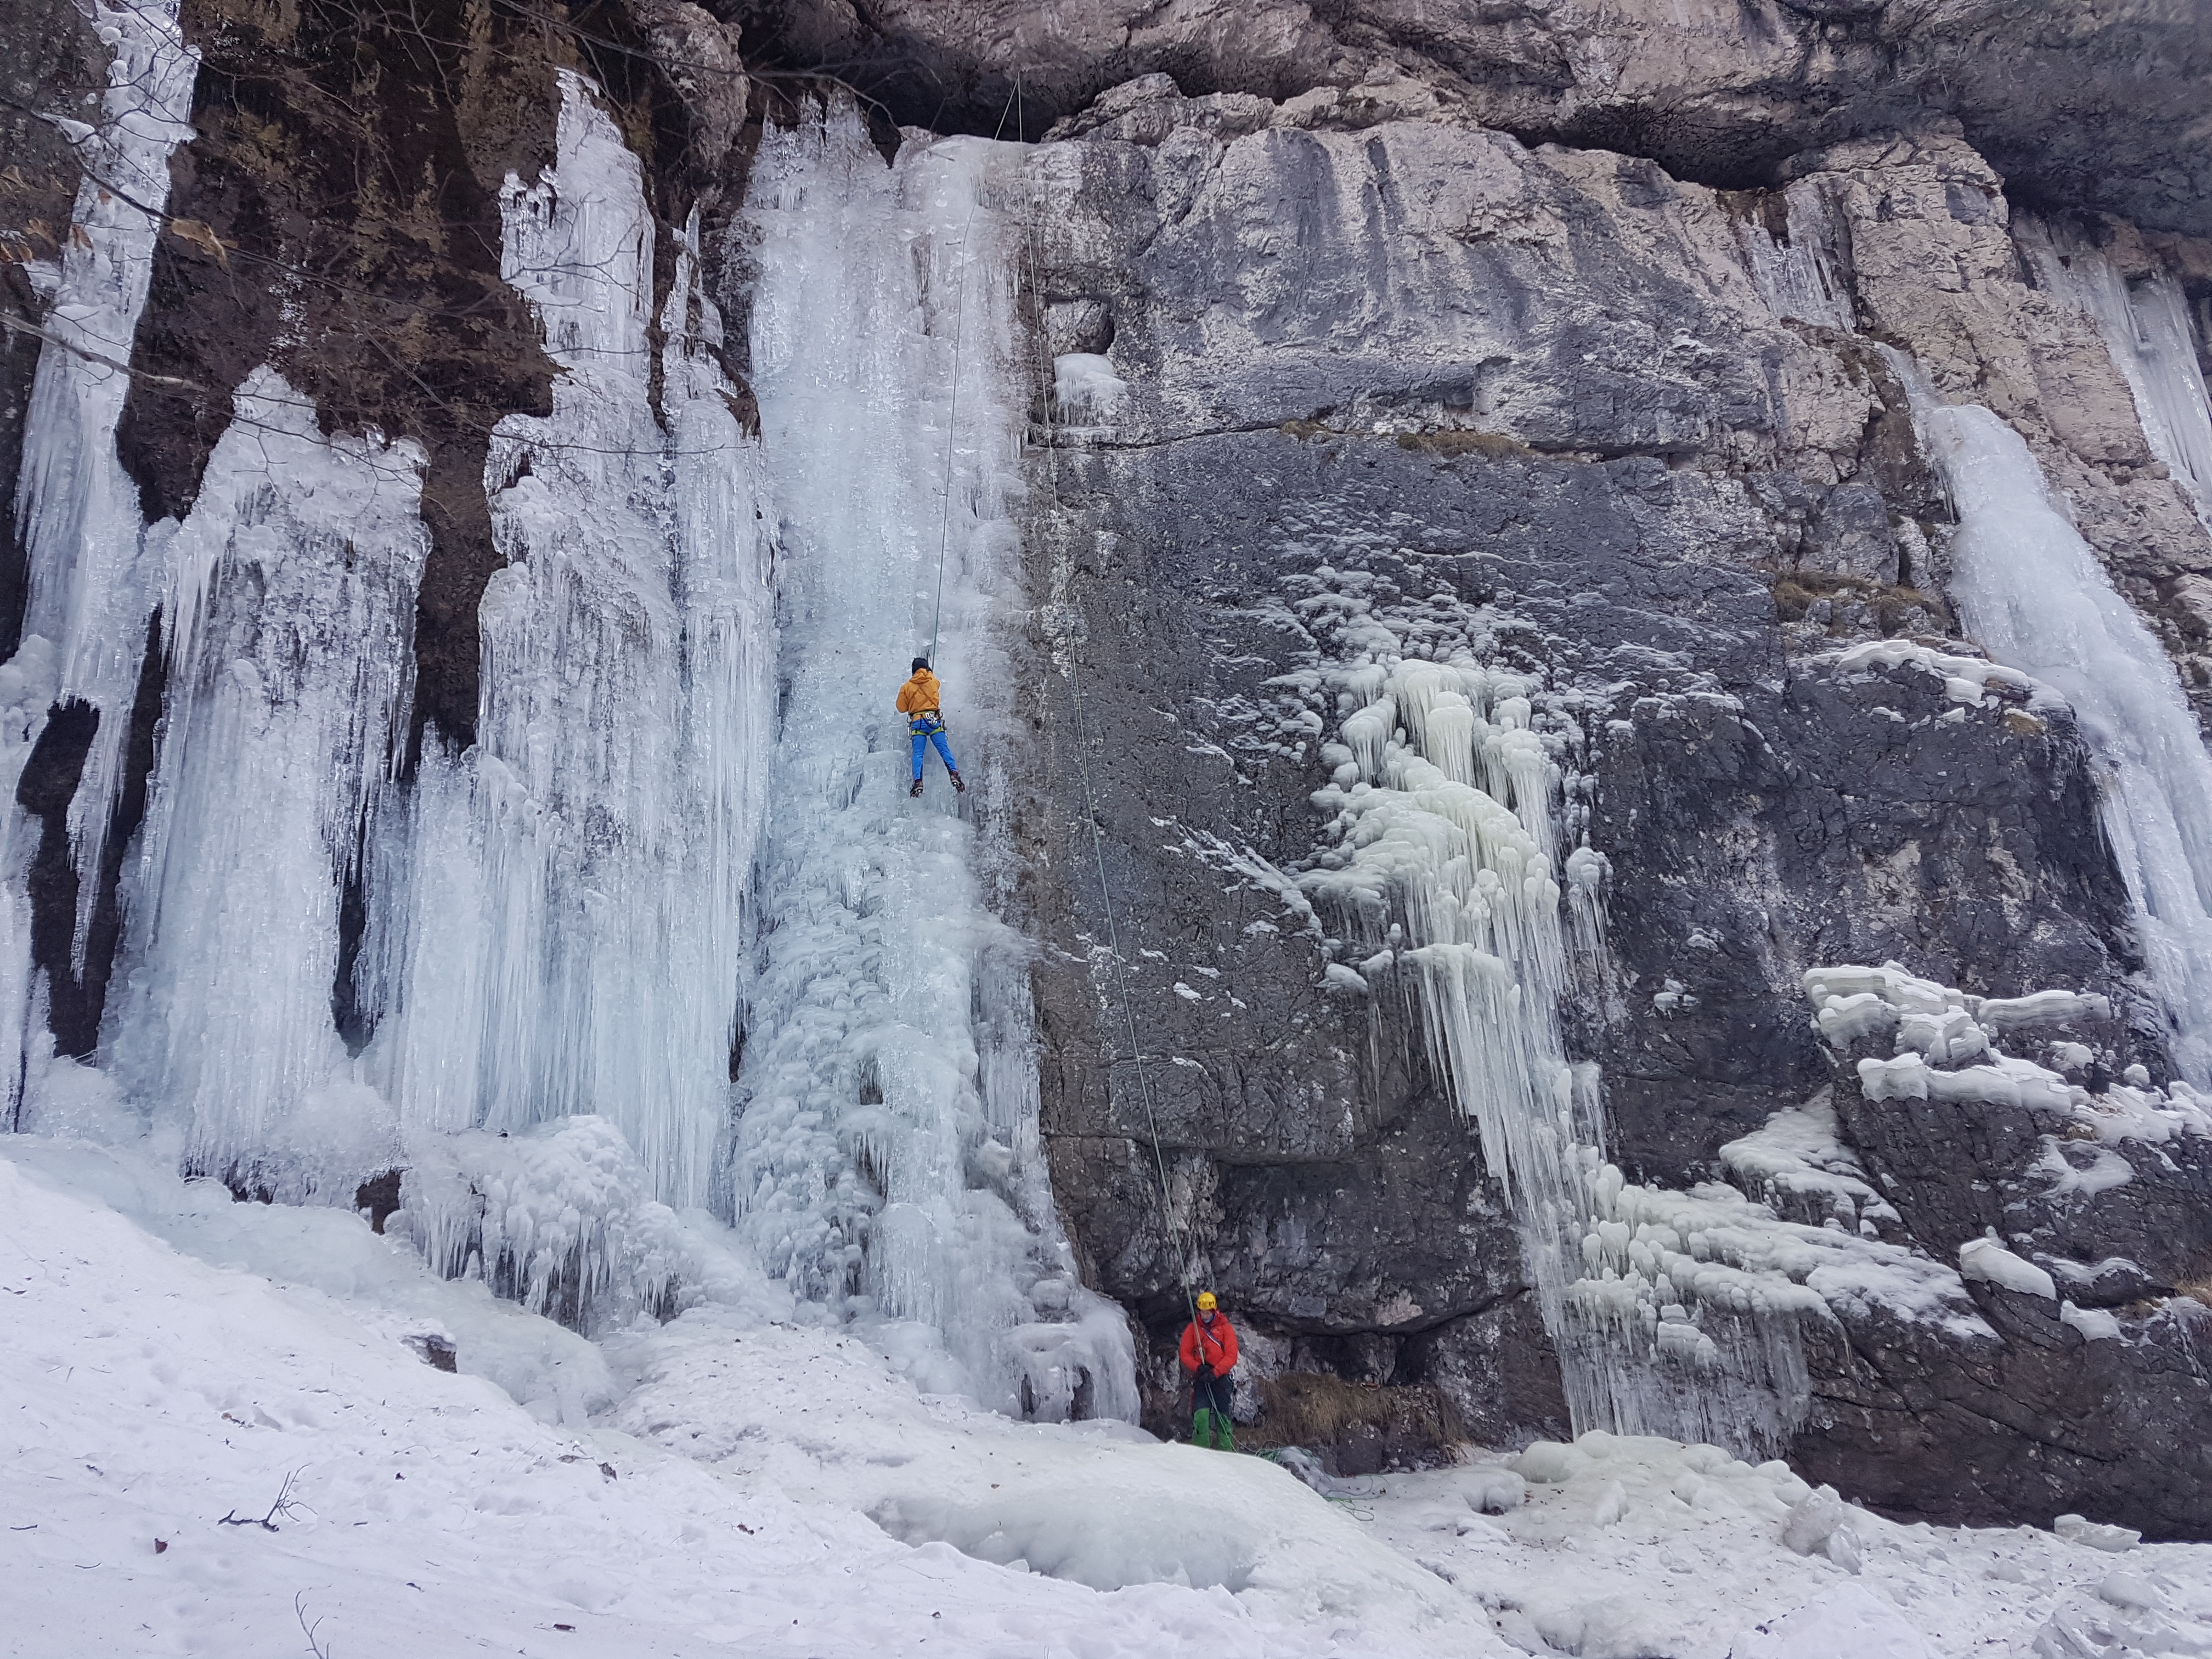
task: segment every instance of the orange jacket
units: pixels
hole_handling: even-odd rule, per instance
[[[1186,1371],[1194,1375],[1202,1363],[1210,1365],[1215,1376],[1225,1376],[1238,1361],[1237,1335],[1225,1316],[1216,1313],[1210,1326],[1203,1322],[1203,1316],[1187,1325],[1180,1344],[1180,1360]]]
[[[933,672],[927,668],[915,671],[900,690],[896,704],[897,711],[902,714],[934,713],[939,711],[940,692],[939,683]]]

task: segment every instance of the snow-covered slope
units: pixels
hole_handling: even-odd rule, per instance
[[[1025,1425],[915,1389],[893,1357],[816,1320],[730,1258],[714,1304],[592,1344],[471,1285],[437,1279],[356,1218],[325,1208],[244,1205],[122,1151],[26,1135],[0,1166],[0,1387],[9,1430],[0,1449],[0,1571],[9,1615],[0,1651],[20,1656],[400,1652],[557,1655],[1397,1655],[1536,1652],[1741,1659],[2212,1651],[2212,1549],[2098,1536],[1901,1528],[1813,1493],[1779,1464],[1752,1468],[1713,1449],[1602,1436],[1418,1475],[1310,1487],[1270,1462],[1162,1444],[1118,1424]],[[447,1376],[418,1357],[433,1333],[453,1341],[463,1370]]]
[[[571,1604],[641,1620],[750,1582],[744,1546],[674,1567],[665,1516],[773,1489],[824,1522],[823,1561],[953,1549],[972,1605],[1064,1620],[1069,1644],[1285,1643],[1718,1653],[1770,1611],[1877,1646],[2021,1638],[2051,1615],[1977,1601],[1911,1633],[1832,1585],[1910,1553],[1774,1468],[1644,1436],[1710,1441],[1929,1519],[2120,1520],[2160,1537],[2212,1538],[2203,1290],[2211,1246],[2212,893],[2212,414],[2197,362],[2207,258],[2120,225],[2010,228],[2000,163],[1935,120],[1831,145],[1740,190],[1573,141],[1529,148],[1422,80],[1197,94],[1107,52],[1042,141],[1012,36],[1012,126],[886,128],[883,105],[745,67],[738,27],[670,0],[623,0],[651,47],[589,75],[491,21],[475,91],[382,53],[379,97],[343,130],[278,91],[234,121],[238,60],[330,63],[336,9],[33,3],[82,21],[82,85],[46,100],[76,162],[44,184],[0,168],[0,468],[17,473],[0,540],[0,1121],[74,1200],[21,1189],[21,1238],[112,1257],[98,1318],[150,1298],[141,1381],[107,1398],[24,1285],[26,1399],[62,1377],[80,1479],[134,1433],[194,1447],[160,1375],[203,1376],[237,1429],[289,1437],[318,1509],[362,1509],[333,1469],[452,1405],[416,1354],[477,1377],[466,1453],[607,1463],[589,1525],[551,1487],[483,1583],[544,1592],[556,1547],[614,1576]],[[1546,1490],[1489,1536],[1459,1512],[1509,1484],[1495,1462],[1353,1492],[1133,1437],[1179,1412],[1173,1343],[1199,1283],[1220,1291],[1247,1335],[1239,1414],[1334,1471],[1449,1458],[1455,1413],[1501,1447],[1606,1428],[1521,1467]],[[971,792],[910,799],[893,689],[918,651],[937,659]],[[1256,1397],[1316,1379],[1376,1395],[1418,1440],[1353,1449]],[[394,250],[333,264],[305,158],[330,155]],[[271,1276],[258,1319],[170,1341],[161,1321],[246,1292],[193,1263]],[[855,1645],[906,1638],[888,1588],[827,1595]],[[1676,1596],[1651,1560],[1683,1531],[1733,1566]],[[480,1501],[458,1474],[416,1529],[461,1540]],[[252,1402],[308,1387],[331,1391],[317,1425]],[[249,1543],[341,1535],[281,1509]],[[1641,28],[1576,22],[1594,67]],[[2062,1004],[2082,1022],[2008,1055]]]

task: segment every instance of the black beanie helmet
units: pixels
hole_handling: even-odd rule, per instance
[[[915,671],[920,671],[927,669],[930,666],[929,659],[926,657],[918,656],[912,660],[911,668]]]

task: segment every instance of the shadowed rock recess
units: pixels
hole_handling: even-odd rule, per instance
[[[418,442],[427,534],[403,781],[478,719],[478,601],[505,564],[484,496],[494,424],[549,408],[556,366],[501,260],[501,185],[550,161],[565,70],[586,76],[642,163],[660,305],[694,257],[723,323],[706,345],[748,441],[760,434],[746,337],[760,266],[739,210],[763,132],[857,94],[878,151],[943,132],[1024,142],[984,191],[1010,248],[1027,408],[1015,666],[1028,732],[983,781],[1015,853],[994,902],[1030,939],[1043,1148],[1075,1264],[1134,1323],[1147,1426],[1170,1426],[1186,1280],[1214,1287],[1246,1336],[1240,1411],[1321,1400],[1340,1471],[1603,1428],[1713,1436],[1899,1515],[2042,1524],[2070,1510],[2161,1537],[2212,1538],[2212,1135],[2173,973],[2139,903],[2108,731],[2075,686],[1967,633],[1969,477],[1929,411],[1979,404],[2022,444],[2013,489],[2043,490],[2136,618],[2164,696],[2212,716],[2212,29],[2197,0],[1434,0],[1339,4],[942,0],[433,3],[406,14],[186,0],[201,67],[114,441],[149,523],[190,511],[240,380],[272,363],[334,432]],[[15,470],[78,165],[51,122],[97,97],[106,50],[72,7],[25,0],[7,12],[0,179],[0,645],[15,647],[27,584]],[[19,793],[41,1012],[65,1053],[94,1057],[164,685],[158,650],[141,678],[112,844],[83,896],[67,837],[89,716],[57,707]],[[1506,1025],[1559,1065],[1498,1109],[1564,1160],[1552,1212],[1482,1111],[1479,1056]],[[370,860],[349,876],[332,1019],[357,1054],[379,1018],[358,964]],[[1452,817],[1479,787],[1503,815],[1479,836]],[[1514,823],[1514,874],[1474,844]]]

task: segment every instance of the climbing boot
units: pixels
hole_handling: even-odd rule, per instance
[[[957,793],[965,793],[968,787],[957,770],[950,772],[949,775]]]
[[[1216,1413],[1214,1448],[1233,1453],[1236,1449],[1233,1436],[1233,1419],[1225,1413]]]
[[[1213,1436],[1214,1413],[1208,1408],[1200,1408],[1194,1414],[1191,1443],[1200,1448],[1211,1445]]]
[[[909,793],[912,798],[920,798],[923,793],[923,780],[917,778],[913,781]]]

